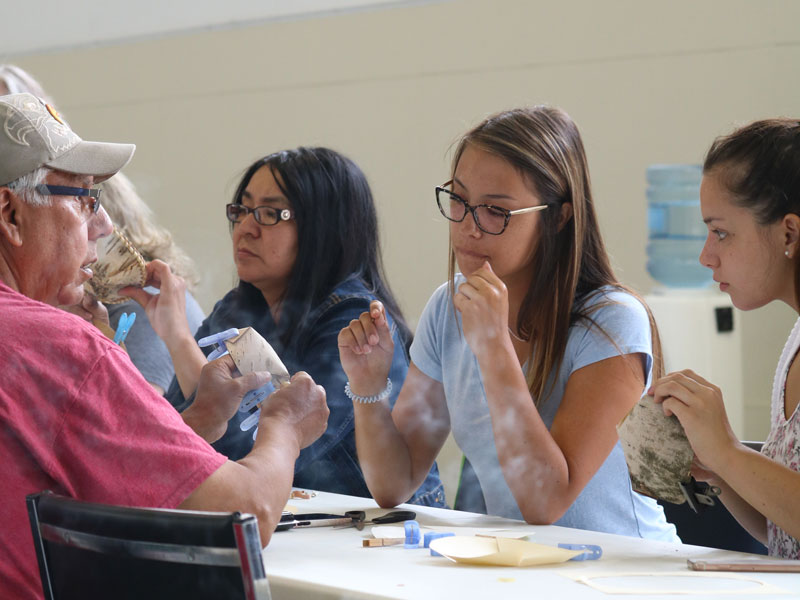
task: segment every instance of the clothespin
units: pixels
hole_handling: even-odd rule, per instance
[[[237,328],[233,328],[202,338],[198,342],[200,348],[216,344],[216,347],[207,357],[209,361],[213,360],[228,353],[227,348],[224,341],[240,334]]]
[[[256,407],[268,396],[276,390],[271,381],[258,388],[246,393],[239,408],[240,413],[251,413],[240,422],[240,430],[246,431],[254,427],[253,436],[254,441],[257,433],[257,426],[260,416],[260,408]],[[200,348],[217,344],[207,357],[210,362],[229,353],[225,341],[239,335],[239,331],[236,327],[202,338],[197,342]]]
[[[116,332],[113,341],[116,344],[120,344],[124,341],[136,319],[136,313],[123,313],[120,318]]]
[[[405,543],[405,538],[367,538],[362,540],[362,547],[383,547],[388,546],[401,545]]]
[[[404,546],[406,548],[418,548],[420,544],[421,539],[419,523],[415,520],[406,520],[404,523],[404,531],[405,535]]]

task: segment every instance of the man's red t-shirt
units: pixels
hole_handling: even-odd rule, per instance
[[[83,500],[120,505],[174,508],[227,460],[184,424],[179,414],[140,375],[123,350],[82,319],[19,294],[0,282],[0,589],[0,596],[12,598],[41,598],[42,592],[24,496],[44,490]]]

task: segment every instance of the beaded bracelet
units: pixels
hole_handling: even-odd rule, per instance
[[[392,383],[390,378],[387,378],[387,383],[385,388],[378,394],[370,396],[360,396],[352,392],[349,381],[345,384],[344,392],[346,396],[355,402],[367,404],[375,403],[384,400],[390,396],[392,389]]]

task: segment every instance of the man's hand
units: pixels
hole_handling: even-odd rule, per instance
[[[59,306],[64,310],[74,314],[90,322],[102,322],[106,327],[110,326],[109,321],[109,317],[107,309],[95,296],[86,292],[83,296],[81,302],[77,304],[69,306]]]
[[[322,386],[316,385],[312,378],[305,372],[299,372],[292,376],[290,383],[270,395],[261,405],[261,413],[258,436],[269,435],[268,431],[275,422],[288,426],[294,431],[300,449],[307,447],[322,435],[326,431],[329,411],[326,401],[326,395]]]
[[[237,371],[233,360],[228,354],[206,364],[202,369],[194,402],[182,415],[184,420],[193,430],[210,443],[219,439],[226,431],[228,422],[237,411],[244,395],[249,391],[257,388],[268,382],[271,376],[268,372],[254,372],[236,377]]]

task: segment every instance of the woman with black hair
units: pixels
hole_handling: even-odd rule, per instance
[[[193,337],[180,314],[180,295],[162,291],[160,297],[136,291],[173,358],[177,373],[165,397],[180,411],[190,405],[205,357],[195,340],[231,328],[253,327],[271,344],[291,373],[306,370],[326,391],[330,415],[326,432],[311,446],[302,450],[295,466],[294,486],[366,497],[370,495],[356,456],[352,400],[345,393],[346,376],[340,365],[337,343],[338,333],[377,299],[383,303],[393,324],[395,347],[389,375],[395,391],[387,395],[392,405],[406,375],[411,333],[384,278],[374,201],[366,177],[355,163],[329,148],[300,148],[273,153],[253,163],[245,172],[226,213],[231,225],[234,256],[240,283],[218,303]],[[241,431],[240,422],[247,415],[237,414],[229,421],[227,431],[213,446],[234,461],[246,455],[253,443],[252,431]],[[435,464],[411,502],[444,507],[444,493]]]

